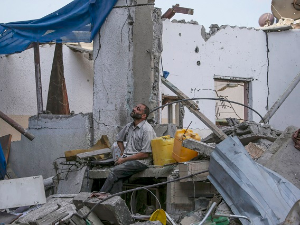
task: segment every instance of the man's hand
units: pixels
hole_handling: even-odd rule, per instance
[[[126,160],[126,158],[121,157],[119,158],[115,161],[115,165],[119,165],[125,162]]]
[[[136,160],[138,160],[146,158],[149,156],[149,153],[139,152],[141,153],[134,154],[136,155],[126,156],[124,158],[124,155],[119,158],[115,161],[115,165],[119,165],[127,161]]]

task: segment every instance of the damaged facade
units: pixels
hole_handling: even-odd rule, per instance
[[[32,64],[33,54],[31,49],[18,54],[1,56],[0,65],[8,72],[1,75],[1,89],[7,98],[2,98],[2,111],[11,116],[29,118],[28,131],[36,137],[32,142],[22,136],[21,141],[13,141],[10,148],[9,161],[10,167],[18,177],[28,177],[41,175],[45,178],[55,176],[47,193],[47,203],[39,205],[26,215],[15,219],[15,223],[36,224],[81,224],[83,216],[88,214],[91,208],[96,207],[87,218],[94,224],[133,224],[135,218],[141,219],[140,213],[146,214],[147,220],[156,209],[163,208],[172,219],[167,219],[169,224],[186,224],[199,223],[214,203],[221,203],[211,215],[222,214],[229,225],[230,214],[245,216],[239,221],[243,224],[264,224],[283,223],[288,213],[300,197],[299,153],[290,137],[300,126],[298,118],[299,105],[294,102],[300,90],[296,87],[269,121],[269,125],[259,123],[261,119],[289,86],[298,73],[298,52],[294,50],[298,44],[299,30],[269,32],[256,29],[214,25],[206,34],[204,27],[195,23],[179,23],[161,19],[161,11],[155,7],[153,1],[128,1],[119,0],[108,16],[93,41],[93,61],[71,48],[63,46],[66,83],[72,115],[36,114],[34,83],[34,68],[26,68],[26,64]],[[162,70],[169,72],[167,79],[190,98],[207,98],[194,100],[198,108],[212,123],[217,123],[221,108],[237,109],[240,120],[221,131],[229,137],[224,141],[220,140],[193,114],[179,103],[175,106],[154,111],[150,116],[158,136],[175,135],[176,128],[174,124],[160,124],[167,121],[181,122],[183,127],[191,129],[200,134],[203,141],[185,140],[183,146],[198,152],[198,156],[191,161],[162,166],[153,166],[129,178],[124,187],[125,194],[115,196],[100,204],[99,200],[90,198],[90,192],[98,190],[109,173],[108,167],[90,163],[95,156],[77,156],[77,161],[66,162],[58,159],[65,156],[65,151],[82,150],[92,152],[99,149],[97,143],[106,134],[109,142],[103,149],[111,148],[117,133],[125,124],[131,121],[129,115],[134,105],[142,101],[152,109],[161,105],[165,98],[178,101],[178,96],[161,83]],[[51,65],[54,45],[45,45],[41,50],[41,66],[45,101],[50,74]],[[247,183],[253,183],[256,176],[268,177],[269,184],[276,181],[282,185],[268,187],[271,194],[265,197],[262,190],[240,187]],[[253,168],[248,174],[236,177],[230,172],[235,168],[246,169],[242,167],[244,161],[238,161],[233,154],[226,153],[225,149],[232,144],[237,147],[235,152]],[[238,109],[236,105],[216,105],[216,101],[206,100],[222,96],[230,100],[236,93],[237,87],[243,95],[238,101],[256,111],[242,107]],[[243,206],[243,197],[237,198],[231,190],[258,198],[255,194],[261,194],[262,203],[249,202]],[[284,209],[279,210],[275,207],[263,208],[272,202],[272,193]],[[224,153],[230,165],[227,169],[218,158]],[[136,188],[157,185],[149,188],[153,194],[145,190],[130,192]],[[103,150],[97,160],[112,156]],[[247,212],[246,207],[258,209],[256,213]],[[278,192],[285,192],[290,198],[279,196]],[[29,90],[25,101],[20,97]],[[222,177],[232,181],[229,186]],[[16,78],[21,73],[24,80]],[[10,89],[7,84],[12,84],[14,89]],[[222,168],[221,172],[217,173],[216,168]],[[1,136],[8,134],[1,130]],[[272,212],[265,217],[265,211]],[[18,58],[26,61],[23,65]],[[225,119],[227,111],[222,111]]]

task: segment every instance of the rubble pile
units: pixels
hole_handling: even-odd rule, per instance
[[[133,224],[158,225],[163,223],[156,221],[149,221],[151,214],[158,208],[165,208],[170,219],[166,223],[172,225],[179,224],[183,225],[198,224],[203,220],[207,224],[250,224],[249,221],[256,222],[251,224],[263,224],[262,221],[269,220],[271,224],[278,222],[284,223],[285,216],[297,214],[297,202],[300,198],[300,169],[299,165],[300,151],[296,148],[292,136],[299,128],[291,126],[282,132],[274,129],[267,125],[263,125],[250,121],[222,129],[228,136],[223,142],[214,133],[200,141],[189,139],[183,140],[183,147],[199,152],[199,156],[187,162],[179,163],[157,167],[153,166],[138,174],[134,175],[129,179],[127,189],[137,182],[152,181],[172,180],[191,175],[191,177],[170,183],[164,188],[152,189],[152,194],[158,196],[152,201],[141,204],[141,201],[150,201],[146,195],[115,196],[103,202],[96,198],[89,197],[94,189],[93,182],[106,178],[109,173],[106,166],[99,164],[92,166],[96,156],[101,163],[114,154],[106,154],[108,145],[101,146],[102,150],[96,149],[70,151],[72,156],[71,160],[79,160],[81,166],[75,172],[69,171],[62,181],[56,180],[57,176],[49,178],[44,180],[45,190],[52,188],[45,204],[0,210],[0,222],[7,224],[87,224],[86,220],[91,224],[118,224],[122,225]],[[131,210],[138,205],[147,206],[143,214]],[[269,204],[269,211],[274,216],[266,216],[264,203]],[[204,171],[204,173],[194,176],[198,171]],[[286,196],[277,195],[286,192]],[[210,213],[210,207],[214,208]],[[213,203],[217,203],[215,207]]]

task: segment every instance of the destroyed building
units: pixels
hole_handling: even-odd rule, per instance
[[[32,203],[32,213],[14,220],[18,223],[52,224],[67,221],[73,216],[70,223],[80,224],[73,215],[80,211],[83,216],[100,201],[89,199],[90,192],[98,190],[109,172],[108,168],[83,163],[89,156],[74,154],[79,161],[64,161],[65,153],[80,150],[99,150],[98,142],[104,150],[112,146],[117,133],[130,119],[130,110],[136,103],[143,102],[153,109],[167,103],[189,98],[194,100],[179,102],[154,111],[150,116],[158,136],[169,135],[174,138],[176,129],[189,128],[200,135],[202,142],[187,140],[183,145],[198,152],[199,156],[191,161],[163,166],[154,166],[131,177],[124,186],[124,191],[129,191],[121,197],[114,197],[99,205],[91,215],[95,225],[101,220],[109,224],[133,224],[135,212],[149,214],[162,207],[178,224],[199,223],[213,202],[218,203],[219,214],[234,214],[247,217],[240,220],[241,224],[249,224],[249,218],[260,224],[259,219],[253,215],[267,211],[271,214],[263,218],[273,224],[284,221],[285,217],[299,197],[300,180],[299,153],[291,137],[300,126],[298,116],[299,106],[296,99],[299,94],[299,71],[297,46],[300,31],[296,29],[281,30],[212,25],[209,31],[196,23],[185,23],[162,18],[161,10],[156,8],[153,1],[131,1],[117,0],[100,29],[95,33],[92,49],[68,43],[62,45],[64,73],[68,102],[71,113],[67,115],[56,115],[46,111],[46,107],[55,43],[41,44],[39,48],[43,107],[41,112],[36,113],[39,106],[36,89],[34,51],[32,47],[19,53],[0,55],[1,79],[1,111],[25,127],[27,132],[35,136],[32,141],[15,131],[4,121],[0,119],[0,136],[12,134],[8,164],[12,177],[32,179],[24,182],[33,184],[46,178],[53,179],[47,191],[47,203]],[[271,184],[279,184],[276,190],[270,188],[268,196],[250,176],[266,177],[266,183],[260,183],[262,189]],[[131,194],[132,189],[161,183],[170,182],[156,187],[150,187],[153,195],[144,190]],[[243,163],[254,170],[250,171],[240,169],[243,176],[233,176]],[[263,208],[276,197],[281,210],[274,207]],[[225,118],[236,118],[231,125],[221,129]],[[239,199],[246,199],[250,204],[242,205],[243,201],[236,200],[230,190],[240,194]],[[236,162],[230,152],[233,148],[241,156]],[[203,173],[174,182],[170,181],[202,171]],[[224,101],[215,101],[218,97],[237,102],[247,107]],[[275,106],[276,112],[269,118],[263,117]],[[247,189],[239,186],[243,182],[256,187]],[[218,160],[226,157],[227,167]],[[253,209],[253,214],[247,212],[246,207]],[[220,168],[220,178],[214,168]],[[262,202],[254,203],[259,195]],[[103,156],[111,155],[101,150]],[[209,167],[212,161],[215,167]],[[284,192],[286,196],[279,195]]]

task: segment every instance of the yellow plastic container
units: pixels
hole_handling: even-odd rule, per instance
[[[172,154],[174,142],[174,138],[170,138],[170,135],[166,135],[168,136],[164,136],[156,138],[152,140],[151,139],[151,144],[153,156],[154,165],[158,165],[162,166],[166,164],[169,164],[177,162],[173,159]]]
[[[198,154],[196,151],[183,147],[182,148],[182,144],[183,140],[192,138],[193,139],[200,141],[201,140],[200,136],[196,133],[189,129],[181,129],[176,131],[174,139],[174,145],[173,149],[172,156],[177,162],[185,162],[190,160],[198,156]]]

